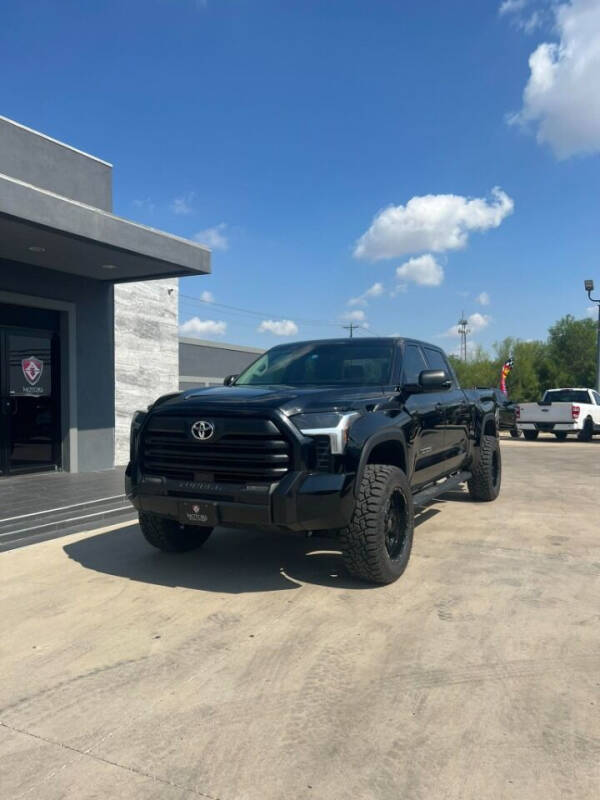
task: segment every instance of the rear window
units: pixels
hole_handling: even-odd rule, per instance
[[[574,390],[564,389],[562,390],[551,390],[546,392],[543,399],[545,402],[558,403],[556,402],[577,403],[585,404],[590,402],[589,396],[587,390]]]

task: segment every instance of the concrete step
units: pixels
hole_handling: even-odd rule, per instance
[[[0,518],[0,550],[9,549],[31,541],[74,532],[78,529],[83,529],[104,524],[108,524],[128,518],[135,519],[137,513],[124,494],[115,495],[28,513]]]

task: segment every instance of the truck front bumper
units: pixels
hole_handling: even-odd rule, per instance
[[[270,527],[295,531],[334,529],[345,527],[350,521],[354,508],[354,490],[355,474],[345,474],[314,472],[289,472],[279,483],[262,485],[215,483],[173,480],[162,477],[139,475],[130,463],[125,473],[125,491],[129,499],[138,510],[177,520],[183,524],[195,524],[212,527],[218,525],[259,528]]]

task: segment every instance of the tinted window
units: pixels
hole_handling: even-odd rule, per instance
[[[595,401],[597,405],[600,405],[600,394],[597,392],[593,391],[592,393],[594,397]]]
[[[587,390],[576,390],[564,389],[562,390],[551,390],[546,392],[543,399],[545,402],[556,403],[560,402],[573,403],[579,403],[584,404],[589,403],[589,398]]]
[[[394,345],[392,341],[372,342],[349,341],[348,343],[338,342],[310,342],[279,346],[268,351],[243,372],[236,381],[236,385],[289,385],[293,386],[332,385],[362,386],[371,385],[388,385],[391,379]]]
[[[425,352],[430,369],[435,370],[445,370],[450,377],[452,375],[444,357],[440,351],[425,347]]]
[[[428,368],[421,350],[417,345],[411,344],[407,344],[404,350],[403,367],[404,382],[407,384],[418,384],[418,380],[420,372]]]

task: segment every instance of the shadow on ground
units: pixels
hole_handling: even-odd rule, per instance
[[[217,528],[205,546],[200,550],[182,554],[168,554],[157,551],[145,542],[137,524],[132,524],[121,528],[80,539],[62,548],[68,557],[88,569],[133,580],[160,585],[187,588],[220,593],[236,593],[293,590],[306,583],[336,588],[373,589],[371,585],[352,579],[344,570],[338,541],[333,538],[301,536],[259,531]],[[437,513],[435,509],[429,509],[417,517],[415,525],[419,524]]]

